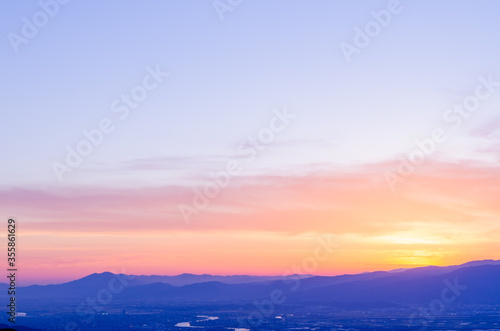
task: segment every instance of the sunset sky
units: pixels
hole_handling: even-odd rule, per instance
[[[24,42],[13,46],[13,34],[23,37],[23,25],[42,10],[39,3],[7,1],[0,4],[2,84],[0,146],[3,156],[0,166],[0,215],[5,221],[14,216],[18,222],[20,284],[58,283],[101,271],[170,275],[188,273],[283,275],[313,255],[318,236],[330,234],[336,248],[327,261],[319,262],[314,274],[329,275],[420,266],[457,264],[476,259],[500,259],[500,165],[500,43],[499,1],[401,1],[389,22],[347,61],[341,45],[354,45],[357,32],[376,20],[373,12],[389,11],[391,1],[244,1],[221,15],[211,2],[159,1],[125,1],[93,2],[71,1],[59,7],[42,27]],[[68,150],[77,150],[79,145],[92,147],[75,168],[67,165]],[[209,185],[218,191],[204,209],[192,203]],[[413,166],[411,173],[403,173],[412,155],[419,158],[418,143],[428,147],[423,164]],[[104,120],[109,130],[93,146],[84,132],[93,132]],[[212,177],[229,167],[239,169],[221,188]],[[134,91],[146,91],[143,100],[132,105],[122,101]],[[186,220],[181,211],[197,210]],[[60,164],[71,171],[61,172]]]

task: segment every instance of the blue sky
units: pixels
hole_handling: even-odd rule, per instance
[[[1,15],[3,40],[0,44],[3,82],[1,145],[8,158],[1,164],[3,185],[57,184],[50,162],[64,159],[66,145],[74,146],[82,137],[81,130],[96,127],[101,118],[115,116],[109,109],[112,101],[139,83],[147,66],[159,66],[171,74],[126,120],[122,122],[67,180],[83,183],[101,180],[100,167],[112,167],[137,159],[193,157],[193,171],[206,172],[205,157],[235,154],[236,147],[245,137],[266,125],[274,109],[285,106],[298,115],[297,119],[251,167],[256,170],[290,168],[320,163],[335,164],[359,164],[389,160],[411,149],[415,138],[427,135],[446,109],[472,91],[479,75],[495,74],[499,56],[497,10],[500,5],[493,1],[401,1],[402,11],[348,64],[338,46],[343,41],[352,43],[355,26],[362,27],[372,19],[370,12],[387,8],[388,1],[314,1],[243,1],[221,21],[210,1],[194,3],[171,1],[88,3],[74,0],[61,6],[58,13],[15,55],[7,37],[8,32],[20,33],[23,16],[30,18],[41,8],[36,2],[4,1]],[[481,106],[481,114],[468,120],[457,140],[466,136],[469,129],[482,125],[499,112],[490,99]]]

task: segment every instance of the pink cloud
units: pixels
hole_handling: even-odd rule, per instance
[[[404,228],[409,224],[438,218],[443,222],[465,222],[471,219],[470,210],[482,210],[493,213],[500,212],[496,199],[500,185],[500,170],[467,164],[446,164],[425,168],[402,183],[402,191],[394,195],[389,190],[383,178],[384,168],[393,169],[393,164],[375,164],[358,168],[348,172],[328,171],[296,177],[276,176],[236,177],[230,186],[222,190],[220,195],[210,201],[210,206],[192,219],[191,224],[186,224],[179,214],[178,208],[180,204],[190,205],[194,195],[192,187],[171,186],[156,188],[115,189],[95,187],[91,188],[54,188],[31,190],[17,188],[0,191],[0,209],[5,213],[20,217],[27,223],[23,226],[31,231],[80,232],[105,232],[166,231],[267,231],[291,234],[314,232],[324,232],[370,234],[386,231],[388,226],[394,229]]]

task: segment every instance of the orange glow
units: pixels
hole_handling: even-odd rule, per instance
[[[292,268],[314,253],[317,237],[326,233],[331,234],[337,246],[327,261],[319,262],[314,274],[329,275],[430,265],[451,265],[477,259],[500,259],[499,226],[500,207],[497,200],[500,177],[498,170],[461,165],[443,166],[432,174],[418,174],[407,180],[401,192],[392,194],[381,177],[385,165],[376,165],[351,174],[327,173],[292,178],[282,177],[243,178],[240,184],[229,187],[188,225],[177,212],[177,206],[190,200],[189,188],[142,189],[140,196],[135,190],[105,191],[93,196],[83,189],[71,191],[29,192],[34,200],[28,210],[22,192],[10,192],[11,207],[22,203],[24,213],[20,215],[20,242],[23,279],[40,283],[73,279],[95,272],[114,271],[138,274],[170,274],[191,273],[280,275],[291,272]]]

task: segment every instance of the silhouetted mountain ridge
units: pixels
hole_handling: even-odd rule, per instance
[[[108,273],[92,274],[77,280],[62,284],[41,286],[37,285],[18,288],[18,299],[35,306],[43,304],[77,302],[94,297],[103,291],[112,291],[114,303],[138,304],[145,303],[212,303],[216,302],[241,303],[250,303],[257,299],[268,298],[273,291],[280,290],[288,303],[322,303],[348,305],[402,305],[427,303],[441,296],[443,291],[457,303],[500,304],[500,261],[474,261],[458,266],[439,267],[433,266],[417,268],[394,272],[374,272],[350,275],[330,276],[290,276],[285,280],[267,277],[251,276],[221,276],[185,274],[176,276],[135,276]],[[166,281],[173,278],[185,282],[195,279],[203,280],[207,279],[211,280],[178,286],[166,283]],[[241,283],[230,283],[212,280],[220,278],[231,281],[238,279],[245,281]],[[6,291],[1,291],[0,298],[6,295]],[[152,282],[158,279],[163,281]]]
[[[449,296],[455,296],[453,302],[464,303],[499,304],[500,300],[500,265],[481,265],[477,266],[460,268],[448,273],[438,275],[424,276],[420,274],[420,278],[409,278],[404,275],[393,275],[372,280],[358,281],[312,289],[293,295],[293,301],[304,302],[362,302],[366,303],[385,302],[404,304],[419,303],[417,304],[427,303],[435,299],[440,299],[443,290],[449,287]],[[450,293],[458,286],[457,293]]]

